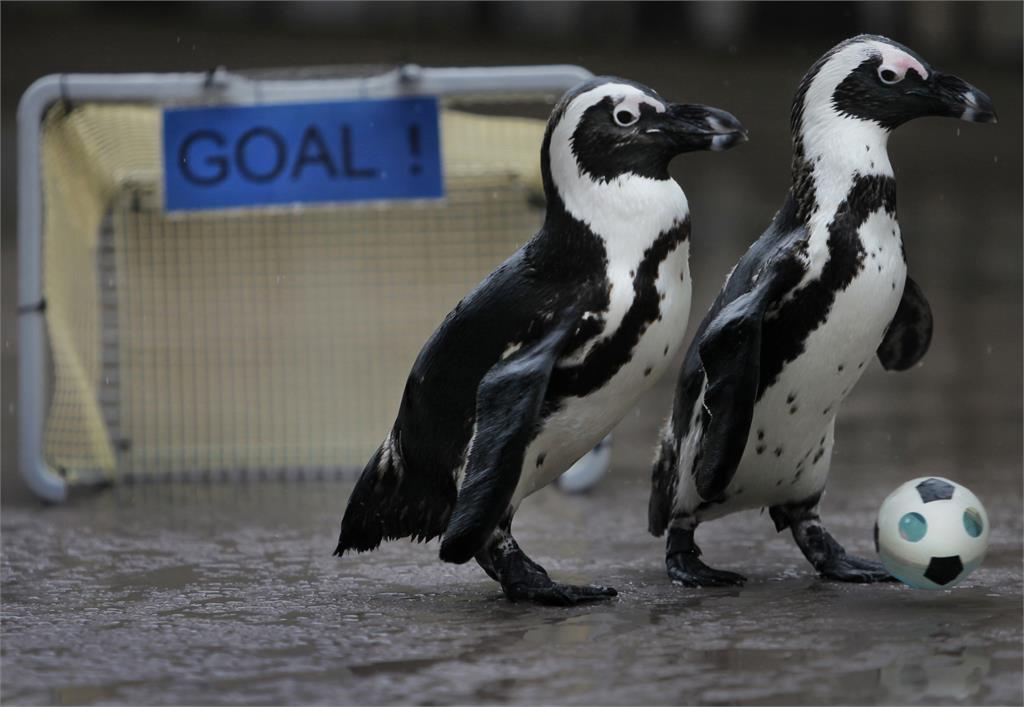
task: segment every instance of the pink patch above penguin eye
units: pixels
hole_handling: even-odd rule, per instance
[[[878,71],[879,77],[886,83],[893,84],[903,80],[910,69],[916,72],[921,79],[928,79],[928,72],[921,63],[906,53],[895,50],[890,51],[882,50],[882,61]]]

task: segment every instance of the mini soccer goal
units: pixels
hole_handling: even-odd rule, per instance
[[[63,75],[40,78],[19,104],[19,434],[21,470],[35,493],[51,502],[65,499],[69,486],[119,480],[351,473],[361,468],[394,420],[408,370],[423,342],[462,295],[534,233],[544,215],[539,153],[547,113],[557,96],[591,74],[576,66],[436,68],[408,66],[386,71],[330,69],[263,73]]]

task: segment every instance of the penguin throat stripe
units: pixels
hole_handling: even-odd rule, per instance
[[[896,212],[895,181],[892,177],[879,175],[862,176],[858,174],[845,200],[839,207],[828,226],[828,258],[819,278],[808,283],[794,293],[792,297],[780,305],[772,317],[766,318],[762,335],[762,362],[757,399],[776,382],[784,366],[803,353],[808,336],[825,322],[839,292],[846,289],[863,267],[864,249],[858,237],[858,230],[871,214],[881,208],[894,217]]]
[[[552,374],[544,407],[544,416],[554,413],[563,399],[571,396],[583,397],[603,387],[628,362],[635,347],[650,324],[660,317],[660,298],[656,286],[659,267],[678,246],[689,238],[690,222],[687,218],[660,234],[644,254],[633,281],[634,299],[618,327],[611,335],[595,344],[580,364],[562,368],[555,368]],[[593,335],[593,327],[581,333],[570,349],[577,348]]]

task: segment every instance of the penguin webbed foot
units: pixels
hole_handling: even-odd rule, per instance
[[[707,587],[742,586],[747,578],[737,573],[714,569],[706,565],[695,555],[684,553],[678,553],[666,556],[666,564],[667,574],[673,583],[689,587]]]
[[[890,581],[896,581],[880,562],[866,559],[849,554],[831,535],[823,526],[814,506],[791,509],[774,507],[771,511],[779,529],[789,524],[795,541],[802,552],[822,577],[829,580],[852,583],[870,583]]]
[[[500,583],[505,596],[512,602],[526,601],[541,605],[558,606],[572,606],[583,603],[604,600],[617,596],[617,592],[614,588],[595,585],[573,585],[557,583],[551,579],[544,568],[526,555],[511,536],[508,521],[503,526],[496,530],[489,543],[475,556],[478,562],[488,575]]]
[[[502,588],[507,598],[512,602],[527,601],[538,604],[553,606],[572,606],[584,603],[604,600],[617,596],[617,592],[614,588],[595,585],[575,585],[561,584],[547,578],[547,583],[539,586],[531,584],[503,584]]]
[[[668,576],[674,583],[689,587],[707,587],[740,586],[746,582],[746,577],[737,573],[710,568],[700,560],[701,551],[694,541],[694,528],[670,528],[666,545],[666,567]]]
[[[613,588],[595,585],[572,585],[558,583],[551,579],[544,568],[531,559],[518,548],[507,557],[508,561],[498,579],[507,598],[512,602],[525,601],[543,605],[558,606],[571,606],[583,603],[602,600],[617,596],[617,591]]]
[[[818,568],[819,573],[823,578],[836,581],[854,583],[871,583],[897,581],[885,568],[880,562],[869,560],[844,553],[831,557]]]

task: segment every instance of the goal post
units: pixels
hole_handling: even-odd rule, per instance
[[[263,76],[226,72],[181,74],[51,75],[36,81],[23,96],[18,111],[19,467],[31,490],[45,501],[62,502],[71,486],[131,479],[350,472],[362,466],[396,414],[405,376],[422,342],[464,293],[534,233],[543,214],[539,166],[544,107],[591,73],[577,66],[426,68],[411,65],[357,78],[313,70]],[[253,205],[239,208],[169,211],[166,207],[161,139],[165,108],[275,106],[419,96],[436,97],[444,191],[442,199]]]

